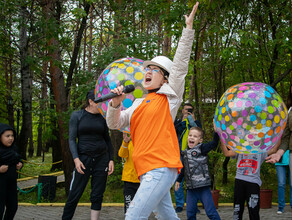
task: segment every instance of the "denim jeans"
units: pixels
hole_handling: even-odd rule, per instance
[[[286,176],[286,171],[287,169],[290,177],[289,167],[288,166],[276,165],[277,176],[278,182],[278,209],[282,211],[284,211],[283,210],[285,206],[285,194]],[[291,181],[289,177],[290,193],[290,202],[292,208],[292,192]]]
[[[129,207],[126,214],[126,220],[146,220],[150,215],[153,210],[157,219],[170,220],[179,220],[173,206],[170,193],[170,189],[174,183],[176,179],[177,175],[177,168],[170,168],[164,167],[152,170],[140,176],[140,187],[136,193],[134,198]]]
[[[205,210],[206,213],[209,218],[210,219],[215,220],[219,220],[221,219],[218,213],[214,204],[210,188],[209,186],[205,186],[207,187],[202,187],[194,189],[191,189],[187,190],[187,219],[190,220],[196,220],[197,208],[197,204],[198,200],[200,200],[204,206]]]
[[[185,199],[184,191],[183,186],[183,180],[182,180],[177,191],[174,190],[175,198],[176,207],[182,207],[182,208],[184,207]]]

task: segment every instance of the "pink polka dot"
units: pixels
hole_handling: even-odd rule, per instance
[[[245,86],[242,86],[238,89],[242,91],[247,89],[249,87]]]
[[[238,101],[236,104],[237,107],[241,107],[242,105],[242,101]]]
[[[239,92],[237,95],[238,98],[243,98],[244,97],[244,93],[243,92]]]
[[[226,130],[228,134],[231,134],[232,132],[230,128],[228,127]]]
[[[107,105],[104,103],[103,102],[101,106],[103,110],[104,111],[106,112],[107,110]]]
[[[255,137],[253,135],[249,134],[248,137],[249,139],[253,139]]]
[[[235,136],[234,135],[230,135],[230,138],[234,140],[235,138]]]
[[[275,143],[278,139],[277,135],[276,138],[275,136],[272,140],[272,143]]]
[[[242,118],[240,118],[237,120],[237,124],[240,125],[241,125],[243,121]]]
[[[270,138],[267,138],[263,141],[266,143],[268,143],[270,140]]]

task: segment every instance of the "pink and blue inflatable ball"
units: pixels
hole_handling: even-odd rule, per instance
[[[109,94],[111,90],[121,85],[126,86],[131,84],[134,85],[135,89],[132,93],[125,94],[125,98],[122,103],[122,110],[129,108],[133,103],[135,99],[140,98],[146,96],[147,92],[142,85],[143,80],[145,72],[143,66],[143,60],[135,58],[122,58],[113,62],[106,67],[100,75],[96,83],[95,90],[95,98],[101,97],[103,95]],[[109,100],[108,101],[100,103],[98,105],[99,112],[105,117],[108,106]],[[129,127],[121,129],[121,131],[129,132]]]
[[[222,142],[230,149],[237,153],[244,154],[259,154],[268,151],[275,146],[281,137],[287,121],[287,109],[282,99],[276,91],[270,86],[263,83],[253,82],[247,82],[232,86],[223,94],[217,105],[214,118],[216,130],[219,135]]]

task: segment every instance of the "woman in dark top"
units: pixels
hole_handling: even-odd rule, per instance
[[[91,220],[96,220],[99,216],[104,191],[106,186],[107,176],[111,174],[114,170],[113,155],[113,150],[106,121],[98,111],[97,105],[94,101],[95,97],[93,89],[87,93],[87,103],[85,109],[73,112],[69,122],[69,144],[75,165],[75,169],[74,169],[68,197],[63,214],[62,219],[72,219],[79,200],[91,176],[91,187],[92,189],[90,198],[91,204]]]

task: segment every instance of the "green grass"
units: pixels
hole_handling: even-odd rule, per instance
[[[233,203],[233,195],[234,183],[236,168],[236,160],[230,160],[228,166],[228,184],[222,184],[222,177],[223,173],[222,164],[224,160],[224,156],[220,155],[219,161],[215,168],[216,178],[216,189],[220,189],[220,195],[219,202],[228,203]],[[104,196],[103,202],[108,203],[123,203],[123,183],[121,180],[122,164],[115,163],[115,172],[108,177],[107,186]],[[42,157],[37,157],[29,158],[29,161],[35,164],[26,163],[21,172],[33,176],[51,173],[51,165],[48,164],[52,161],[51,153],[45,153],[45,161],[46,162],[42,163]],[[263,163],[261,171],[261,178],[263,182],[262,188],[269,188],[273,190],[273,197],[272,201],[277,203],[277,179],[275,165],[271,164],[267,164]],[[28,194],[19,193],[19,202],[37,203],[37,190],[35,190]],[[59,184],[57,184],[56,197],[54,201],[59,203],[66,202],[66,196],[63,182]],[[90,185],[90,180],[80,200],[81,203],[90,203],[91,184]],[[174,203],[174,192],[172,188],[171,191],[172,197]],[[289,201],[289,193],[286,193],[286,201]],[[286,192],[289,192],[288,182],[286,185]]]

